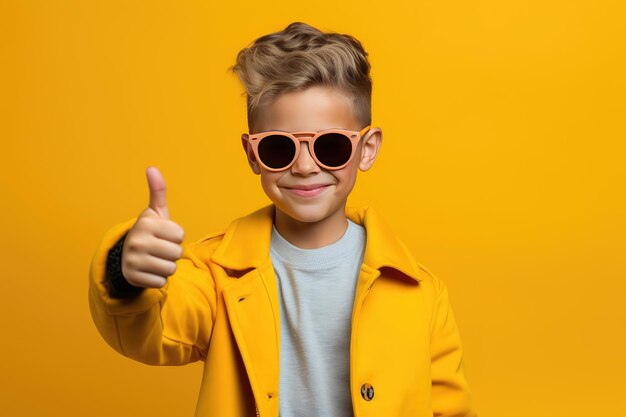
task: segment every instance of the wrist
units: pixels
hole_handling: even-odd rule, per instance
[[[141,293],[144,288],[135,286],[129,283],[122,273],[122,253],[124,242],[127,236],[126,232],[110,250],[107,257],[106,270],[106,283],[109,289],[109,296],[113,298],[131,298]]]

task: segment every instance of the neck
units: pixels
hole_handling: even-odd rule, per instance
[[[276,207],[274,223],[277,230],[283,238],[293,245],[303,249],[315,249],[323,247],[335,242],[341,238],[349,225],[345,214],[345,209],[337,211],[328,217],[316,222],[305,222],[299,221],[287,215]]]

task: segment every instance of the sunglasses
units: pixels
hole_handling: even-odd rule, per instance
[[[270,131],[253,134],[243,134],[242,138],[250,144],[257,161],[266,169],[270,171],[280,171],[288,169],[297,160],[301,147],[301,142],[307,142],[310,154],[319,166],[328,170],[338,170],[344,167],[351,161],[359,141],[371,127],[367,126],[360,131],[355,131],[340,129],[330,129],[317,132],[294,132]]]

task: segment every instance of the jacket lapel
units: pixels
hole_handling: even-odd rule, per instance
[[[225,231],[223,240],[212,255],[212,261],[231,271],[241,271],[233,275],[242,275],[238,278],[233,278],[223,289],[223,295],[231,328],[241,354],[258,408],[261,415],[270,416],[278,416],[278,401],[276,397],[279,387],[279,363],[280,331],[278,293],[276,279],[269,255],[269,249],[274,209],[271,204],[245,217],[235,220]]]
[[[234,279],[222,290],[230,324],[248,374],[254,396],[261,415],[278,415],[278,402],[276,398],[272,399],[278,394],[279,380],[279,348],[280,344],[279,317],[276,280],[271,263],[267,263],[258,269],[253,269],[238,279]]]
[[[346,215],[352,221],[365,227],[367,236],[363,264],[373,270],[379,270],[385,267],[392,268],[400,272],[404,275],[418,282],[422,280],[422,274],[420,266],[416,262],[406,247],[397,237],[392,230],[374,209],[368,206],[359,208],[349,207],[346,210]]]

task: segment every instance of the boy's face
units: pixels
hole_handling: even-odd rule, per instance
[[[302,142],[300,153],[291,167],[283,171],[273,172],[265,169],[259,165],[246,141],[242,141],[250,164],[254,172],[260,175],[263,189],[278,210],[295,220],[302,222],[318,222],[332,216],[345,216],[345,206],[347,198],[355,183],[358,169],[366,170],[371,167],[376,157],[382,138],[382,131],[378,128],[372,128],[363,136],[350,163],[344,168],[337,170],[327,170],[320,167],[310,155],[307,143]],[[359,131],[365,126],[360,126],[354,116],[350,99],[338,90],[329,87],[315,86],[302,91],[290,92],[280,96],[262,110],[256,130],[260,132],[274,130],[291,132],[300,131],[318,131],[335,128]],[[313,190],[303,191],[304,187],[309,188],[313,186]]]

